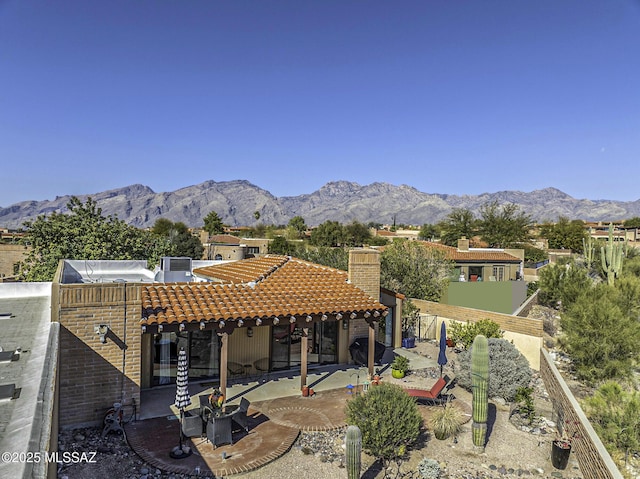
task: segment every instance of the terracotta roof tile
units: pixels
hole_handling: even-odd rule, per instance
[[[447,258],[451,260],[463,262],[467,261],[498,262],[515,262],[519,263],[522,261],[517,257],[502,251],[479,251],[477,250],[461,251],[454,247],[432,242],[422,241],[420,242],[427,247],[436,249],[444,252]]]
[[[271,255],[199,269],[193,272],[223,282],[221,283],[154,284],[142,287],[142,324],[171,324],[183,322],[242,320],[268,319],[277,317],[282,321],[288,321],[292,315],[299,319],[314,316],[345,314],[355,312],[361,317],[366,312],[383,314],[387,308],[347,281],[348,276],[346,272],[288,257]]]

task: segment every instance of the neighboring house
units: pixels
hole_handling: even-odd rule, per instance
[[[292,369],[301,375],[301,385],[305,383],[307,369],[316,365],[351,363],[349,348],[355,338],[367,337],[371,346],[376,336],[377,323],[392,310],[388,334],[394,347],[401,342],[399,318],[401,299],[391,294],[382,294],[391,307],[381,304],[379,252],[371,249],[350,250],[349,273],[289,257],[272,255],[194,269],[193,274],[209,282],[158,283],[147,279],[132,267],[127,277],[94,263],[91,277],[76,263],[64,262],[58,270],[53,286],[52,317],[60,323],[60,348],[64,356],[59,368],[60,388],[60,425],[64,426],[100,422],[104,411],[115,402],[135,403],[144,411],[145,403],[140,404],[141,390],[175,382],[177,352],[184,347],[190,358],[190,378],[218,381],[224,390],[229,375]],[[368,368],[373,372],[372,358]]]
[[[446,304],[511,314],[526,300],[527,288],[524,279],[524,249],[469,248],[469,239],[461,238],[458,242],[458,248],[437,243],[422,241],[425,246],[442,251],[447,259],[451,260],[454,264],[454,270],[447,290],[439,302]]]
[[[20,244],[12,243],[0,243],[0,282],[13,281],[17,273],[18,273],[17,268],[18,263],[25,260],[29,251],[29,247]]]
[[[241,238],[227,234],[216,235],[206,238],[206,232],[203,244],[204,248],[203,259],[212,260],[237,260],[262,256],[268,254],[268,246],[271,240],[260,238]]]

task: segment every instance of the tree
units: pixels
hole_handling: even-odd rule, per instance
[[[204,219],[204,229],[210,236],[223,233],[224,231],[224,226],[221,219],[215,211],[212,211],[206,215]]]
[[[345,241],[345,236],[344,227],[339,222],[335,221],[327,220],[314,229],[311,234],[310,243],[316,246],[321,246],[334,247],[343,245]]]
[[[487,243],[493,248],[507,248],[514,247],[521,243],[526,243],[531,239],[530,230],[532,223],[532,218],[523,212],[519,212],[519,206],[514,204],[507,204],[500,206],[497,201],[492,201],[480,207],[480,217],[478,231],[483,241]]]
[[[268,252],[271,254],[276,254],[288,256],[292,256],[295,254],[296,248],[293,244],[286,240],[286,238],[282,236],[277,236],[268,244]]]
[[[593,283],[589,277],[587,269],[578,266],[572,263],[566,265],[550,264],[541,270],[538,284],[540,291],[538,298],[541,304],[553,307],[560,305],[565,309],[571,306],[583,292],[589,289]]]
[[[640,228],[640,217],[633,217],[624,221],[623,224],[624,228]]]
[[[345,243],[349,246],[361,246],[370,241],[372,237],[369,229],[363,224],[354,220],[353,222],[348,225],[344,227],[344,233]]]
[[[418,410],[416,402],[399,386],[387,383],[383,383],[370,389],[366,394],[357,396],[347,402],[346,408],[347,424],[358,426],[362,433],[362,445],[367,452],[381,461],[386,462],[404,456],[406,448],[415,443],[419,435],[422,418]]]
[[[563,335],[560,339],[560,344],[572,358],[577,377],[589,383],[607,379],[625,378],[630,376],[637,361],[640,348],[640,323],[637,317],[622,309],[626,303],[616,287],[602,283],[583,292],[561,317]]]
[[[173,223],[165,218],[158,218],[154,224],[151,231],[154,234],[168,239],[171,246],[171,250],[170,254],[174,256],[189,257],[193,259],[201,259],[203,252],[203,246],[199,239],[192,234],[184,223],[180,222]]]
[[[574,252],[578,252],[583,250],[583,239],[587,239],[587,234],[584,228],[584,223],[580,220],[570,220],[565,217],[559,217],[558,221],[554,224],[550,223],[546,223],[541,226],[540,236],[548,240],[549,249],[568,249]]]
[[[288,226],[294,229],[297,233],[297,238],[302,238],[307,230],[307,226],[303,217],[301,216],[295,216],[289,221]]]
[[[313,247],[306,248],[302,247],[296,250],[295,255],[299,258],[311,262],[346,271],[348,270],[348,251],[343,248],[335,248],[323,246],[315,248]]]
[[[19,266],[21,279],[28,281],[52,281],[60,260],[69,259],[96,260],[123,260],[130,259],[147,260],[150,266],[157,264],[160,257],[168,255],[172,247],[166,239],[128,225],[114,216],[103,217],[101,210],[90,197],[84,204],[74,195],[67,204],[68,213],[53,213],[49,216],[41,215],[33,221],[24,222],[25,235],[22,242],[31,246],[28,256]]]
[[[439,228],[435,225],[425,223],[422,226],[419,233],[418,238],[422,240],[431,241],[439,236]]]
[[[441,243],[451,246],[457,246],[457,241],[463,237],[470,239],[475,235],[477,227],[477,221],[473,214],[470,210],[461,208],[455,208],[443,221],[438,224],[440,231],[440,235]]]
[[[381,255],[381,282],[382,286],[391,290],[402,293],[411,298],[438,301],[447,285],[453,268],[452,262],[446,259],[444,253],[433,248],[428,248],[418,242],[401,240],[393,243],[384,249]]]

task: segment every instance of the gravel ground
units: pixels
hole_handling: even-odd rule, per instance
[[[574,457],[565,471],[554,470],[549,459],[554,428],[552,423],[542,420],[535,427],[529,428],[509,422],[510,406],[494,402],[493,408],[495,419],[486,449],[481,453],[476,452],[471,442],[471,423],[464,424],[462,433],[456,438],[442,441],[434,439],[425,431],[417,446],[400,465],[385,471],[370,457],[363,453],[363,479],[382,479],[387,471],[389,477],[419,478],[416,472],[419,461],[425,457],[437,460],[443,471],[441,479],[505,479],[523,477],[582,479]],[[59,479],[110,478],[137,479],[185,479],[197,476],[164,473],[143,463],[120,436],[111,434],[102,440],[99,428],[61,431],[59,441],[61,450],[78,451],[98,451],[95,464],[76,464],[61,468],[58,475]],[[288,478],[309,477],[315,479],[329,479],[345,477],[343,440],[344,430],[316,433],[302,433],[290,451],[280,458],[255,471],[234,476],[241,479]],[[406,387],[429,387],[440,371],[427,369],[415,372],[403,380],[396,380],[386,373],[382,380],[400,384]],[[539,413],[550,417],[551,406],[541,381],[538,377],[534,382],[536,387],[536,407]],[[422,354],[437,358],[437,344],[430,342],[419,343],[413,351]],[[458,400],[470,403],[471,395],[457,386],[453,391]],[[444,373],[452,374],[451,367],[456,358],[452,355]],[[420,406],[423,416],[428,416],[428,407]]]

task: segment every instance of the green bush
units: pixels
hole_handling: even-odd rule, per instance
[[[512,343],[504,339],[490,338],[488,342],[489,350],[489,397],[500,397],[512,402],[519,387],[528,387],[532,376],[528,360],[520,353]],[[466,350],[459,354],[456,369],[456,375],[459,385],[467,390],[471,390],[472,383],[471,378],[471,350]]]
[[[468,322],[465,324],[457,322],[453,322],[450,326],[448,336],[459,346],[465,349],[468,349],[477,335],[482,335],[488,338],[502,338],[503,334],[498,324],[488,319],[484,319],[474,323]]]
[[[530,425],[533,423],[536,414],[534,402],[532,395],[533,391],[533,387],[519,387],[516,392],[514,399],[514,401],[519,404],[518,409],[520,414],[527,418]]]
[[[386,461],[401,457],[405,454],[406,448],[414,444],[419,436],[422,419],[415,401],[399,386],[387,383],[370,388],[367,393],[356,397],[347,402],[345,409],[347,424],[358,426],[362,433],[362,444],[365,451],[377,458]]]
[[[438,479],[441,474],[441,469],[439,464],[436,460],[428,458],[423,458],[418,465],[417,470],[418,474],[421,479]]]

